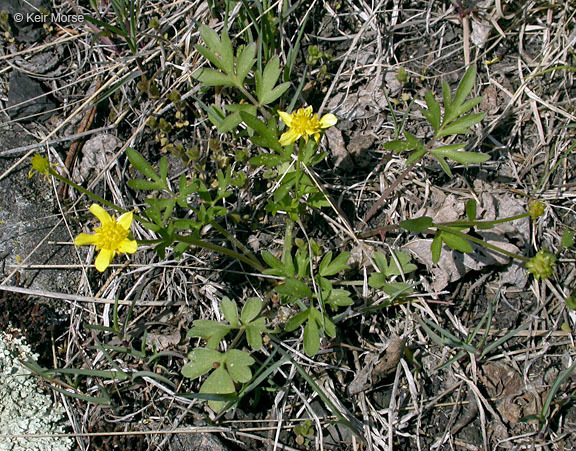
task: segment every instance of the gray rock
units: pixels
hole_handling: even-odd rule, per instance
[[[11,75],[9,83],[8,99],[6,111],[11,119],[18,119],[23,122],[35,120],[44,120],[51,116],[48,113],[56,107],[55,103],[43,89],[40,83],[24,74],[18,71],[14,70]]]

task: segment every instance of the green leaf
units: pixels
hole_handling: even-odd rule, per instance
[[[269,251],[265,250],[263,251],[262,251],[261,255],[266,264],[272,268],[279,269],[284,269],[284,263],[279,259],[272,255]]]
[[[420,148],[416,150],[410,155],[406,161],[406,164],[409,165],[416,162],[422,158],[427,152],[427,150],[423,148],[423,145],[422,148]]]
[[[193,324],[193,328],[188,331],[187,338],[196,337],[207,339],[207,348],[215,349],[223,338],[232,330],[232,326],[219,323],[215,321],[207,320],[196,320]]]
[[[388,266],[385,271],[385,275],[389,276],[405,274],[415,271],[417,268],[417,266],[411,263],[411,259],[410,255],[406,252],[400,251],[393,251],[396,259],[390,257],[390,262]],[[398,266],[397,261],[400,265],[400,269]]]
[[[477,213],[477,204],[475,200],[476,199],[469,199],[466,204],[465,209],[466,214],[467,218],[471,221],[475,221]]]
[[[445,231],[444,230],[441,236],[443,241],[446,245],[452,249],[465,253],[472,253],[473,249],[470,243],[465,239]]]
[[[247,352],[235,349],[231,349],[225,353],[225,364],[228,371],[233,380],[242,383],[248,382],[252,377],[252,373],[249,367],[256,362]]]
[[[443,124],[447,124],[447,117],[451,116],[452,108],[452,99],[449,85],[446,81],[442,81],[442,92],[444,107],[444,113]]]
[[[285,162],[286,160],[284,156],[273,154],[261,154],[250,158],[249,163],[253,166],[265,166],[268,168],[273,168],[278,166]]]
[[[137,190],[155,191],[164,189],[164,183],[157,181],[151,181],[140,179],[132,179],[127,181],[127,185],[131,188]]]
[[[214,370],[201,386],[199,392],[205,394],[232,394],[236,392],[233,380],[229,374],[221,364],[219,367]],[[217,401],[211,400],[207,402],[212,410],[217,413],[223,409],[227,403],[226,401]]]
[[[386,274],[388,269],[388,262],[386,256],[382,253],[379,252],[375,254],[372,257],[378,269],[384,274]]]
[[[482,121],[485,117],[485,113],[478,113],[476,114],[472,114],[466,115],[454,121],[447,125],[444,125],[436,135],[436,137],[449,136],[447,135],[467,134],[473,132],[468,128]]]
[[[463,104],[455,109],[453,113],[455,118],[466,113],[477,105],[481,103],[482,101],[482,97],[477,97],[467,101]]]
[[[257,72],[255,73],[256,91],[258,101],[263,105],[270,103],[280,96],[288,88],[289,84],[284,88],[282,88],[275,93],[277,93],[283,89],[277,97],[271,100],[273,91],[287,84],[285,82],[275,88],[275,86],[281,73],[279,56],[274,56],[269,60],[264,69],[263,73]]]
[[[232,45],[227,32],[224,30],[221,37],[221,44],[220,48],[217,53],[220,55],[224,69],[227,73],[231,75],[234,71],[234,53]]]
[[[446,161],[445,158],[439,155],[434,155],[434,156],[440,164],[441,167],[444,171],[449,177],[453,177],[452,171],[451,171],[450,167]]]
[[[306,284],[299,280],[291,278],[287,278],[283,284],[276,287],[275,291],[279,294],[292,297],[300,298],[300,299],[314,296],[311,290]]]
[[[325,303],[331,306],[335,310],[339,307],[343,307],[348,306],[354,304],[349,291],[344,289],[333,289],[328,292],[324,294],[324,299]]]
[[[431,92],[426,91],[425,98],[428,109],[427,119],[428,119],[435,132],[440,128],[441,120],[441,112],[439,103],[436,100]]]
[[[561,246],[564,247],[569,248],[573,246],[575,241],[574,240],[574,231],[573,231],[569,229],[565,229],[563,232],[561,240]]]
[[[262,339],[260,330],[254,327],[250,326],[245,329],[246,337],[249,347],[256,351],[262,348]],[[261,318],[263,321],[265,319]]]
[[[285,329],[286,332],[291,332],[295,330],[299,327],[308,319],[309,315],[309,309],[306,310],[301,312],[297,314],[291,318],[286,322]]]
[[[220,363],[223,357],[222,354],[215,350],[203,348],[196,348],[188,354],[189,362],[183,367],[181,371],[184,377],[195,379],[205,374],[214,368],[214,363]]]
[[[476,67],[473,65],[471,65],[461,80],[456,91],[452,104],[456,108],[463,104],[466,98],[470,93],[474,87],[476,75]]]
[[[236,302],[231,300],[227,297],[224,297],[221,302],[220,307],[224,316],[231,326],[238,326],[238,311]]]
[[[248,298],[242,310],[241,315],[241,320],[243,324],[247,324],[256,318],[260,312],[262,307],[262,302],[260,298],[253,297],[253,298]]]
[[[401,295],[408,295],[413,293],[413,289],[411,285],[403,282],[390,282],[385,284],[381,287],[383,292],[390,296],[397,297]]]
[[[270,128],[263,122],[257,118],[253,115],[246,112],[240,112],[241,118],[245,122],[247,126],[251,128],[259,134],[263,140],[262,144],[278,152],[278,153],[282,153],[282,147],[279,142],[275,133],[275,131]],[[252,141],[256,143],[256,141],[253,137]]]
[[[431,244],[430,251],[431,249],[432,259],[433,263],[436,264],[439,262],[442,250],[442,232],[437,232]]]
[[[416,148],[415,144],[408,141],[394,140],[383,144],[383,146],[386,150],[390,150],[399,153],[412,150]]]
[[[452,150],[450,149],[439,148],[431,151],[431,154],[437,157],[440,155],[451,159],[459,163],[466,165],[469,163],[482,163],[488,160],[491,157],[487,154],[483,153],[469,152]]]
[[[217,67],[221,69],[229,75],[233,75],[234,65],[234,57],[232,45],[226,31],[223,32],[221,40],[215,31],[205,26],[201,26],[200,30],[200,34],[208,48],[208,50],[211,54],[210,57],[199,49],[204,49],[200,46],[195,46],[199,51]]]
[[[304,331],[304,336],[303,340],[304,344],[304,349],[306,353],[309,357],[315,356],[319,350],[320,344],[320,338],[318,326],[315,320],[309,319],[306,324]]]
[[[328,252],[322,260],[319,266],[319,274],[324,277],[328,277],[337,274],[343,270],[351,268],[346,264],[350,256],[350,252],[344,252],[338,255],[335,259],[331,261],[332,256],[332,252]]]
[[[237,57],[236,70],[237,80],[239,84],[243,84],[245,78],[248,74],[252,68],[255,62],[256,44],[252,43],[244,47]]]
[[[227,116],[217,125],[219,133],[227,133],[231,131],[236,129],[241,122],[242,124],[242,120],[239,113],[235,112]]]
[[[284,94],[290,86],[290,82],[285,82],[275,87],[271,90],[266,92],[262,95],[261,102],[262,105],[266,105],[272,103]]]
[[[433,219],[427,216],[422,217],[403,221],[399,224],[401,228],[411,232],[420,233],[433,226]]]
[[[371,288],[378,289],[382,288],[382,287],[388,283],[386,275],[382,273],[372,273],[369,278],[368,283],[368,284]]]
[[[127,156],[131,164],[144,176],[157,182],[161,182],[161,178],[157,175],[154,169],[141,154],[129,146],[126,151]]]
[[[213,69],[207,68],[201,68],[192,74],[192,76],[206,86],[233,86],[237,83],[229,76],[219,71]]]

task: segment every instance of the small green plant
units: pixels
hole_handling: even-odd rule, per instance
[[[446,174],[452,178],[452,171],[446,160],[450,159],[464,165],[472,163],[483,163],[489,159],[489,155],[482,153],[462,151],[468,143],[466,141],[448,144],[443,142],[443,138],[471,133],[471,127],[481,122],[485,115],[484,113],[471,113],[470,111],[481,102],[482,98],[478,97],[466,100],[475,85],[476,70],[475,66],[470,66],[461,81],[453,97],[447,82],[442,83],[442,92],[443,106],[438,102],[433,94],[429,90],[425,94],[427,109],[422,109],[422,113],[428,121],[434,136],[425,141],[406,131],[403,132],[405,140],[394,140],[383,145],[387,149],[398,153],[405,152],[412,152],[406,161],[409,166],[416,163],[428,154],[437,160]]]
[[[283,71],[278,57],[259,50],[256,42],[249,42],[235,49],[226,31],[219,34],[203,25],[199,30],[203,43],[195,47],[212,67],[202,67],[193,74],[206,93],[216,87],[226,89],[226,95],[218,105],[203,105],[204,113],[220,133],[227,133],[233,139],[254,145],[258,151],[252,157],[247,149],[238,150],[235,166],[222,161],[212,180],[205,174],[183,173],[171,181],[168,160],[164,155],[153,165],[143,154],[129,147],[126,152],[133,178],[126,183],[129,188],[144,195],[143,206],[138,213],[127,212],[62,176],[57,168],[41,157],[32,159],[34,171],[69,184],[95,201],[122,214],[116,220],[95,204],[90,210],[103,222],[93,235],[80,234],[76,245],[93,244],[100,253],[96,260],[97,271],[105,271],[117,253],[134,253],[139,246],[152,245],[161,259],[171,252],[177,259],[192,246],[220,253],[275,281],[269,286],[276,303],[288,306],[289,315],[279,321],[268,297],[247,299],[240,310],[236,301],[223,296],[220,305],[223,320],[195,320],[186,337],[197,342],[181,372],[185,378],[202,380],[197,397],[206,400],[215,412],[221,412],[260,384],[280,363],[268,358],[263,364],[259,359],[264,343],[272,343],[284,359],[288,358],[275,342],[300,336],[304,352],[311,358],[319,353],[325,340],[329,342],[337,337],[341,310],[354,308],[352,292],[336,284],[342,272],[349,270],[350,253],[327,251],[316,242],[295,237],[297,225],[303,228],[311,212],[336,206],[313,170],[328,156],[319,146],[324,131],[339,121],[334,114],[318,115],[311,105],[294,109],[297,97],[286,107],[285,96],[293,84],[280,81]],[[475,83],[475,70],[472,66],[463,77],[454,95],[444,82],[442,105],[427,91],[425,98],[427,107],[423,112],[433,133],[430,138],[419,138],[404,130],[404,140],[394,140],[384,146],[396,152],[410,152],[407,171],[427,155],[436,159],[448,176],[453,176],[447,159],[463,164],[481,163],[489,159],[487,154],[463,151],[467,142],[454,142],[454,137],[470,133],[470,128],[482,121],[484,114],[471,112],[481,98],[466,100]],[[267,200],[266,213],[285,216],[282,252],[263,250],[256,256],[225,225],[224,218],[241,222],[241,216],[231,211],[228,201],[247,181],[241,167],[243,163],[263,168],[272,189]],[[482,240],[473,234],[473,229],[486,230],[500,223],[531,216],[534,220],[544,212],[543,204],[533,203],[525,214],[491,221],[478,220],[475,201],[469,201],[466,207],[466,219],[445,223],[436,223],[429,217],[409,219],[391,227],[415,233],[433,233],[432,254],[434,262],[439,262],[443,245],[460,252],[471,253],[475,244],[520,259],[536,277],[550,277],[554,269],[554,255],[538,255],[532,259],[515,255]],[[413,293],[415,285],[405,278],[417,269],[406,252],[392,250],[389,255],[377,251],[372,258],[376,270],[367,281],[371,288],[383,291],[390,299],[384,306]],[[162,149],[189,154],[170,142],[170,131],[187,127],[185,105],[179,92],[173,90],[166,96],[176,112],[173,119],[151,118],[148,123]],[[422,326],[437,342],[457,347],[482,359],[493,347],[473,344],[477,331],[462,340],[435,325],[422,322]],[[129,237],[132,218],[157,236],[153,240],[137,242]],[[138,88],[152,98],[158,93],[152,80],[142,77]],[[297,369],[329,405],[333,405],[304,370]],[[224,245],[212,243],[206,236],[207,230],[225,241]],[[123,370],[115,368],[114,379],[128,378]],[[267,319],[278,325],[268,330]],[[571,242],[568,233],[563,242]]]

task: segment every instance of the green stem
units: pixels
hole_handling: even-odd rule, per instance
[[[509,222],[516,220],[525,218],[530,216],[530,212],[526,212],[521,214],[510,217],[489,221],[454,221],[445,223],[441,223],[441,225],[446,226],[469,226],[494,225]]]
[[[302,152],[301,147],[302,149],[301,142],[298,145],[298,150],[297,159],[296,170],[295,191],[295,197],[299,203],[300,197],[299,190],[301,173],[302,171],[302,167],[301,160]]]
[[[270,118],[270,114],[265,109],[258,101],[243,85],[239,84],[236,85],[239,89],[247,98],[254,106],[256,106],[261,113],[264,117],[265,119],[269,119]]]
[[[50,174],[56,179],[64,183],[65,183],[94,200],[113,209],[118,212],[123,214],[129,211],[118,206],[110,202],[88,190],[56,172],[54,169],[50,168],[49,170]],[[138,215],[134,215],[134,218],[141,222],[146,221]]]
[[[234,245],[240,249],[246,256],[254,261],[258,261],[257,257],[251,253],[249,249],[245,246],[237,239],[225,229],[214,221],[209,222],[214,228]]]
[[[201,240],[198,240],[189,236],[174,234],[173,238],[177,241],[182,242],[206,249],[214,251],[231,257],[243,262],[249,265],[261,273],[265,269],[261,263],[235,251],[212,243]]]
[[[481,239],[476,238],[464,233],[460,232],[448,227],[441,225],[435,224],[434,227],[443,232],[452,234],[459,237],[485,247],[492,250],[500,253],[514,259],[517,259],[525,263],[529,262],[531,260],[529,258],[513,253],[492,244],[488,243]]]

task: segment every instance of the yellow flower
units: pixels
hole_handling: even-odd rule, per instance
[[[320,133],[322,129],[329,128],[337,123],[337,118],[332,114],[323,115],[320,119],[317,114],[313,114],[312,106],[308,106],[290,114],[280,111],[277,112],[282,120],[289,128],[288,132],[283,133],[280,139],[280,144],[286,146],[294,143],[302,136],[307,143],[309,136],[313,136],[317,143],[320,138]]]
[[[32,167],[28,174],[28,178],[32,178],[36,172],[40,175],[44,175],[47,180],[50,174],[50,169],[55,167],[46,158],[39,154],[34,154],[30,160]]]
[[[129,212],[122,214],[117,220],[113,218],[99,205],[93,204],[90,208],[90,212],[98,218],[102,225],[94,229],[94,234],[79,233],[74,242],[75,246],[91,245],[95,245],[97,250],[100,252],[96,259],[95,264],[97,270],[101,272],[105,271],[112,261],[116,253],[127,253],[131,254],[137,251],[137,241],[128,239],[128,237],[133,219],[133,213]]]

